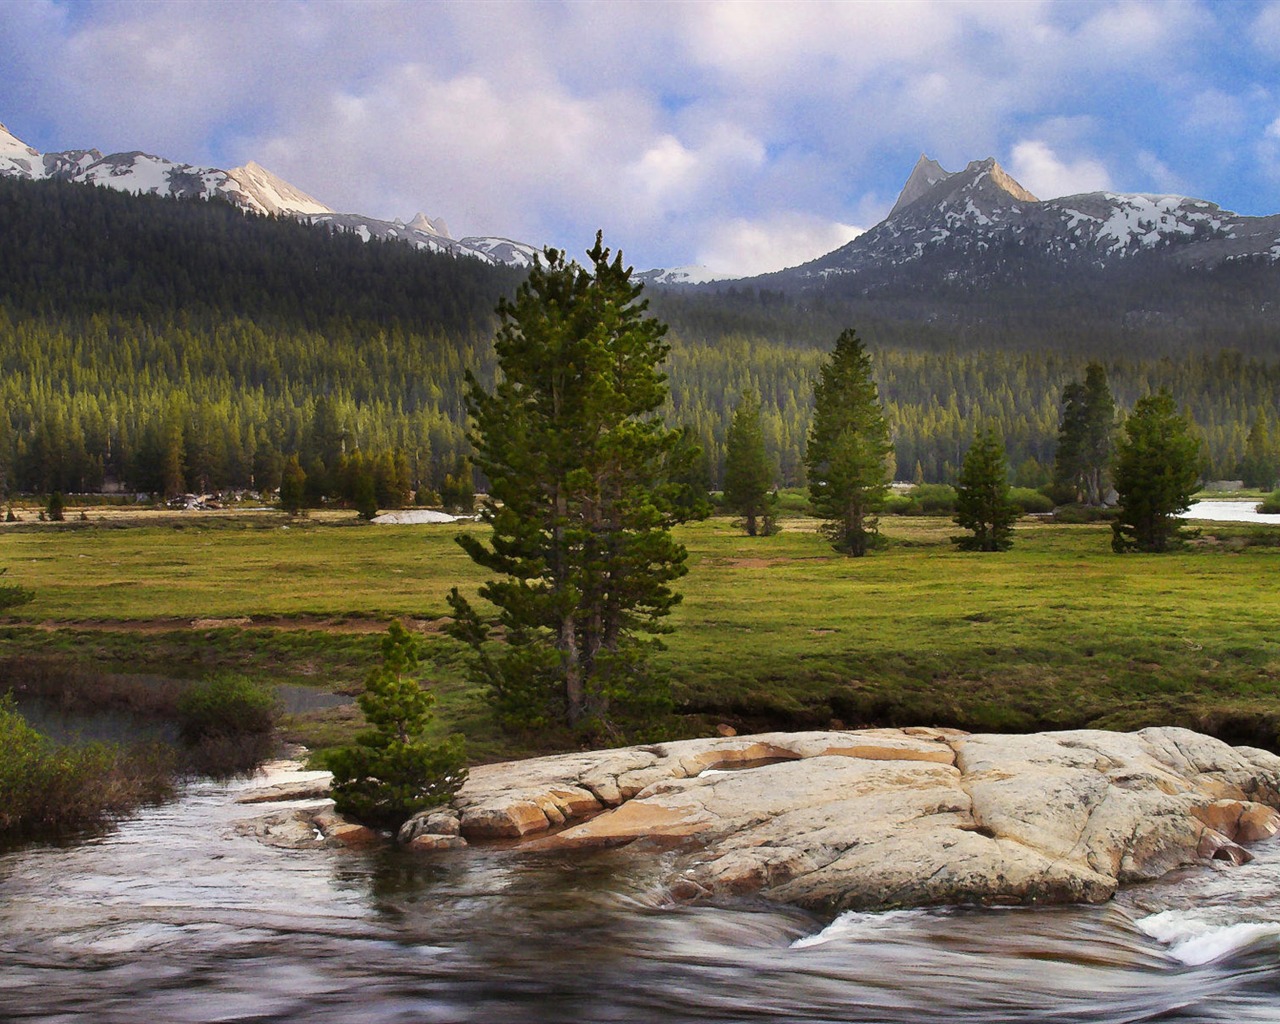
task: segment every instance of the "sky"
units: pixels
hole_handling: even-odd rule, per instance
[[[41,152],[93,147],[108,152],[141,150],[182,162],[228,169],[253,159],[337,210],[406,221],[419,211],[446,220],[452,235],[497,235],[583,254],[599,229],[636,269],[698,265],[741,276],[791,266],[833,250],[885,217],[921,152],[953,171],[991,155],[1040,199],[1098,189],[1188,194],[1250,216],[1280,212],[1280,1],[900,0],[892,2],[548,2],[384,0],[308,2],[165,0],[0,0],[0,123]]]

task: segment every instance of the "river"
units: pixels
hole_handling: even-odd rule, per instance
[[[0,854],[0,1021],[112,1024],[211,1022],[471,1022],[497,1024],[556,1022],[794,1021],[1083,1024],[1087,1022],[1280,1021],[1280,841],[1258,846],[1254,863],[1230,870],[1219,864],[1129,892],[1104,906],[1015,909],[970,908],[825,917],[754,901],[673,907],[656,886],[661,854],[648,851],[534,857],[496,848],[417,856],[403,851],[282,851],[230,833],[230,823],[264,811],[232,802],[248,782],[190,784],[171,804],[149,808],[105,836],[65,847],[34,847]]]

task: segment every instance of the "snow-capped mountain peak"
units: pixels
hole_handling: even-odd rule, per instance
[[[227,172],[227,177],[238,185],[242,191],[262,212],[275,215],[283,214],[301,216],[331,213],[335,211],[253,161]]]
[[[445,239],[452,238],[446,223],[443,218],[429,218],[423,213],[419,212],[408,223],[406,227],[428,234],[433,234]]]
[[[220,198],[255,214],[287,216],[357,235],[365,241],[375,238],[401,241],[419,248],[477,258],[487,263],[523,267],[530,266],[537,251],[533,246],[505,239],[488,237],[453,240],[443,219],[432,219],[419,212],[408,224],[337,211],[252,161],[229,171],[178,163],[138,151],[105,155],[94,149],[41,154],[0,125],[0,175],[35,180],[50,178],[92,184],[137,194],[153,194],[191,199]]]
[[[857,275],[863,289],[938,277],[952,284],[967,281],[980,288],[984,280],[1039,274],[1051,279],[1073,269],[1094,274],[1145,254],[1166,265],[1210,267],[1245,258],[1280,263],[1280,217],[1240,217],[1206,201],[1177,196],[1097,192],[1040,201],[991,159],[971,162],[963,171],[950,173],[924,155],[917,162],[888,218],[840,249],[783,275],[809,286],[846,275]]]

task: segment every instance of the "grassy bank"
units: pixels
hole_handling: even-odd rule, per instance
[[[674,679],[686,729],[696,733],[725,720],[741,729],[880,724],[947,724],[979,729],[1028,729],[1093,725],[1122,728],[1169,722],[1206,729],[1231,739],[1275,746],[1280,729],[1280,643],[1274,632],[1280,600],[1271,581],[1280,563],[1280,532],[1251,526],[1206,526],[1209,542],[1169,556],[1113,555],[1107,526],[1021,523],[1011,552],[987,555],[957,552],[947,540],[957,529],[945,520],[889,518],[882,525],[890,547],[858,561],[836,556],[805,519],[790,519],[774,538],[746,538],[722,518],[681,530],[692,557],[663,662]],[[441,728],[462,728],[480,757],[523,752],[492,732],[481,698],[462,677],[460,652],[437,631],[451,585],[473,593],[483,578],[451,540],[458,527],[354,527],[260,517],[256,520],[173,518],[130,528],[29,529],[0,537],[12,577],[38,594],[0,629],[0,655],[47,651],[139,670],[198,675],[217,669],[355,690],[377,657],[378,631],[392,617],[413,619],[426,638],[429,673],[438,682]],[[321,744],[342,741],[357,725],[348,709],[291,722],[296,737]]]

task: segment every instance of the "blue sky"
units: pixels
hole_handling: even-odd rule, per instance
[[[637,268],[699,264],[735,274],[774,269],[825,253],[883,218],[921,151],[953,170],[991,155],[1041,199],[1099,188],[1194,195],[1248,215],[1280,212],[1280,2],[1245,2],[815,2],[584,3],[474,2],[86,2],[3,0],[0,4],[0,118],[17,137],[43,151],[95,147],[106,152],[139,149],[190,163],[229,167],[253,159],[337,209],[406,220],[419,211],[445,219],[454,235],[496,234],[582,253],[599,227]]]

